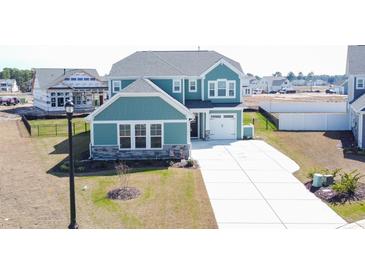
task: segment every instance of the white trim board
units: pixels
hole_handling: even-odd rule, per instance
[[[188,108],[187,108],[182,104],[178,101],[169,95],[161,89],[151,81],[147,79],[143,79],[150,85],[158,91],[156,92],[122,92],[118,93],[115,95],[109,100],[108,101],[85,118],[86,121],[93,121],[96,115],[100,113],[117,100],[122,97],[159,97],[172,106],[181,113],[185,115],[188,119],[192,119],[193,115]]]

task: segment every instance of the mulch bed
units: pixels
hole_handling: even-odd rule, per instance
[[[140,190],[134,187],[123,187],[121,188],[115,189],[108,192],[107,196],[109,199],[118,200],[129,200],[137,198],[141,193]]]
[[[320,188],[312,186],[312,182],[309,182],[305,184],[305,185],[307,189],[321,199],[329,203],[338,204],[343,204],[347,202],[354,201],[358,201],[365,200],[365,184],[359,184],[359,185],[354,194],[342,194],[338,193],[331,188],[331,186],[325,187],[320,187]]]

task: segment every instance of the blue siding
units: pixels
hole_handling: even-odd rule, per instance
[[[357,89],[356,86],[356,79],[358,78],[354,77],[354,84],[353,82],[354,86],[353,84],[354,88],[354,97],[353,101],[357,100],[358,98],[364,94],[365,94],[365,89]]]
[[[237,118],[237,126],[236,131],[237,135],[237,139],[242,139],[242,135],[241,130],[242,132],[243,118],[243,111],[241,110],[211,110],[210,113],[235,113]]]
[[[150,79],[153,83],[163,90],[171,96],[177,100],[181,103],[183,103],[183,94],[182,92],[178,93],[173,93],[172,88],[173,90],[173,80],[171,79]],[[182,88],[183,84],[181,82],[181,90]]]
[[[185,100],[201,100],[202,82],[202,80],[200,79],[197,80],[197,92],[189,92],[189,80],[187,79],[183,80],[185,81]]]
[[[123,80],[115,80],[109,81],[109,89],[111,92],[111,96],[115,96],[113,95],[118,94],[113,91],[113,87],[112,82],[115,81],[121,81],[121,88],[123,89],[135,81],[135,79],[125,79]]]
[[[101,112],[95,116],[94,120],[97,121],[122,120],[167,120],[186,119],[185,115],[176,110],[176,109],[159,97],[120,97],[114,102]]]
[[[213,102],[214,103],[225,103],[236,102],[240,102],[240,94],[241,88],[239,75],[225,65],[221,64],[216,67],[206,74],[204,84],[204,100],[209,100]],[[208,99],[208,81],[214,81],[218,79],[236,80],[236,96],[235,98],[223,99]]]
[[[94,139],[94,145],[117,145],[117,125],[115,124],[95,124],[93,125]]]
[[[164,126],[164,144],[187,144],[187,124],[185,123],[165,123]]]

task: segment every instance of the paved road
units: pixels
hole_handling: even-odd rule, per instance
[[[67,184],[62,184],[61,179],[57,179],[53,176],[46,174],[42,167],[39,156],[29,138],[21,136],[22,130],[19,130],[19,121],[7,118],[3,119],[0,118],[0,205],[0,228],[65,228],[68,222],[67,193]]]
[[[303,185],[292,173],[300,168],[297,164],[280,152],[263,141],[253,140],[249,141],[223,141],[193,142],[192,157],[199,162],[206,186],[218,224],[220,228],[337,228],[347,223],[324,203],[306,189]]]

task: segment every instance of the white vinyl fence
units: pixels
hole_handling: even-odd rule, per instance
[[[279,130],[298,131],[337,131],[350,130],[349,114],[345,113],[279,113]]]
[[[339,113],[343,112],[343,113],[347,112],[347,102],[292,102],[294,101],[286,102],[277,102],[264,101],[259,106],[268,112],[275,113],[333,113]]]

